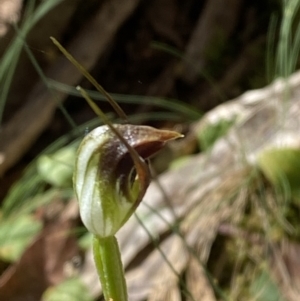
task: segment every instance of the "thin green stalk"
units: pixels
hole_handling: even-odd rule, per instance
[[[98,237],[94,235],[93,244],[93,248],[94,258],[99,277],[102,285],[103,294],[106,301],[127,301],[127,291],[123,267],[120,254],[118,243],[115,236],[111,236],[103,238]]]
[[[270,83],[274,80],[274,76],[276,76],[275,71],[274,59],[276,50],[275,49],[276,29],[276,28],[278,24],[278,17],[274,14],[271,18],[268,31],[267,40],[266,62],[266,71],[268,83]]]
[[[96,80],[76,59],[53,37],[49,37],[52,41],[64,55],[81,73],[96,89],[106,97],[110,104],[121,119],[122,118],[126,123],[127,121],[127,116],[123,110],[113,99],[110,95]]]
[[[155,106],[159,107],[164,108],[171,111],[180,113],[180,115],[185,115],[189,119],[194,120],[198,120],[203,114],[194,107],[176,99],[170,99],[166,98],[149,96],[135,95],[128,95],[122,94],[110,93],[113,99],[121,103],[140,104],[148,103]],[[48,78],[47,81],[50,85],[50,87],[57,90],[61,92],[67,93],[74,96],[80,96],[80,94],[76,88],[56,81],[52,79]],[[90,90],[86,90],[90,96],[94,100],[107,101],[106,97],[99,92]]]

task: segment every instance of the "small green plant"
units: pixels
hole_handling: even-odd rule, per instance
[[[173,131],[156,129],[152,127],[127,124],[113,125],[89,97],[85,90],[79,87],[78,89],[97,114],[101,116],[106,124],[95,129],[85,136],[78,148],[73,178],[74,190],[78,200],[81,218],[88,231],[94,235],[93,244],[94,259],[106,301],[127,301],[127,290],[119,248],[115,235],[135,211],[142,199],[147,189],[151,179],[149,168],[145,160],[161,149],[167,141],[181,137],[179,133]],[[104,94],[122,119],[127,119],[126,115],[113,99],[106,92],[91,76],[53,37],[53,41],[69,60],[94,84],[96,88]]]
[[[74,174],[74,188],[79,204],[81,218],[89,232],[94,233],[93,247],[94,257],[97,269],[101,281],[105,299],[119,301],[127,300],[127,293],[118,244],[115,235],[133,213],[142,199],[150,182],[150,176],[148,168],[144,160],[161,149],[166,141],[181,136],[175,132],[155,129],[151,127],[131,125],[113,125],[114,130],[108,126],[102,126],[95,129],[84,138],[78,150]]]

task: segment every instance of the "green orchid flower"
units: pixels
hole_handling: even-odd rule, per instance
[[[148,166],[144,164],[143,173],[136,171],[136,165],[128,148],[116,135],[108,126],[104,125],[97,128],[90,132],[83,140],[78,149],[73,182],[76,195],[79,202],[81,219],[88,230],[99,237],[104,237],[113,236],[117,232],[133,213],[141,201],[150,182]],[[167,141],[182,136],[176,132],[156,129],[148,126],[139,126],[127,124],[128,125],[114,125],[114,127],[139,156],[141,160],[147,159],[161,149]]]

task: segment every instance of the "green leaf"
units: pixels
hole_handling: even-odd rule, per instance
[[[7,261],[15,261],[19,259],[27,247],[42,228],[42,224],[31,216],[29,215],[24,215],[17,218],[11,218],[0,222],[0,258]]]
[[[42,300],[43,301],[91,301],[93,300],[88,291],[86,287],[79,278],[72,278],[66,280],[60,284],[56,286],[48,288],[43,295]]]
[[[258,301],[284,301],[283,297],[282,297],[278,288],[271,278],[269,274],[267,272],[263,271],[254,281],[251,285],[250,287],[250,291],[254,298]]]
[[[37,165],[38,171],[41,177],[48,183],[56,187],[65,187],[72,186],[72,177],[75,159],[76,157],[76,149],[72,146],[62,148],[55,153],[51,155],[42,155],[38,160]]]
[[[263,151],[258,160],[258,165],[262,171],[271,183],[276,186],[280,188],[285,190],[289,190],[293,196],[300,197],[300,150],[291,148],[282,148]]]
[[[25,200],[23,205],[22,203],[15,211],[15,214],[20,215],[28,214],[33,212],[35,210],[43,206],[50,204],[53,200],[70,198],[74,195],[71,189],[61,189],[53,188],[41,193],[38,193],[34,196]]]

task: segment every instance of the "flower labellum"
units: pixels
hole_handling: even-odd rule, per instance
[[[129,218],[138,206],[142,199],[150,182],[150,176],[148,167],[143,160],[150,157],[162,148],[167,141],[181,137],[182,135],[174,131],[162,130],[147,126],[128,125],[114,125],[114,127],[127,143],[127,147],[121,140],[109,127],[105,125],[97,128],[90,132],[83,140],[78,149],[73,180],[75,193],[79,202],[80,212],[81,217],[84,224],[89,231],[99,237],[104,237],[113,236]],[[138,166],[132,155],[132,151],[128,150],[128,145],[133,148],[135,152],[139,157],[140,166]]]

